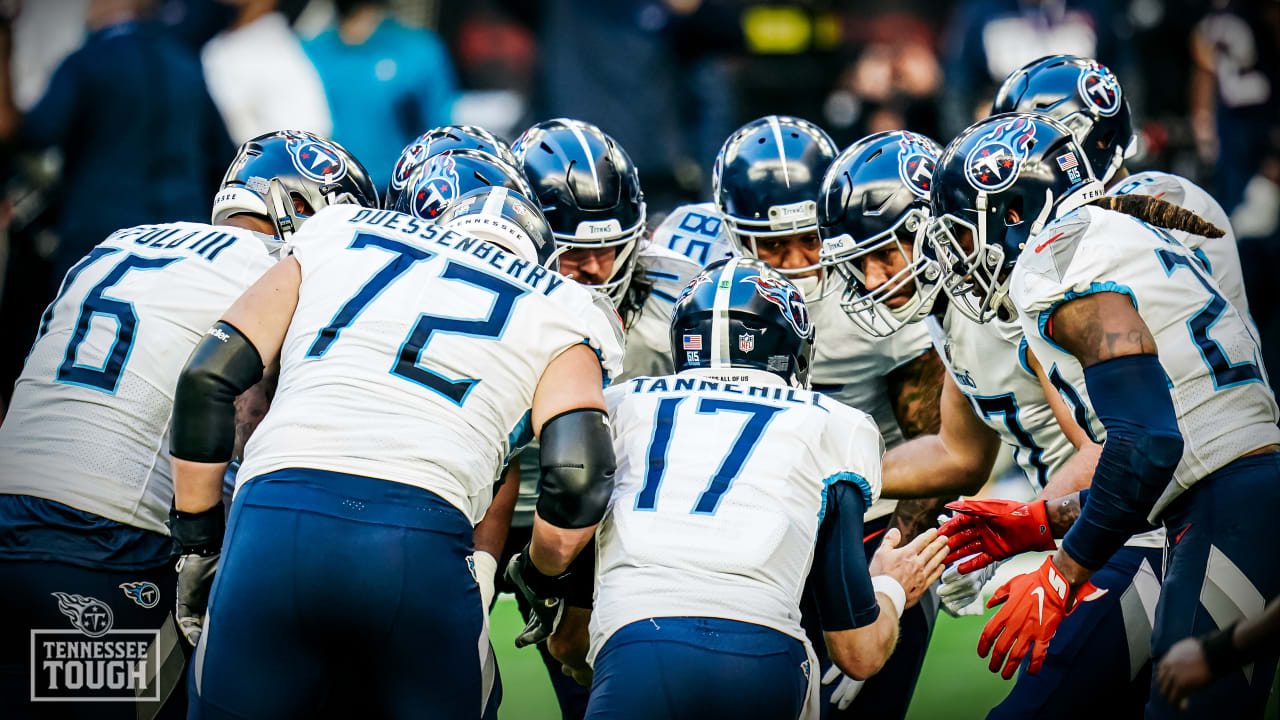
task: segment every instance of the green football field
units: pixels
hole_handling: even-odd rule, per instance
[[[1005,695],[1014,684],[988,671],[984,660],[976,655],[977,638],[991,610],[986,617],[952,618],[944,613],[939,616],[924,666],[907,720],[981,720]],[[504,696],[499,715],[500,720],[559,720],[560,714],[545,670],[534,648],[514,649],[513,638],[524,625],[512,596],[501,596],[491,615],[491,639],[497,655],[503,680]],[[1274,687],[1265,718],[1280,720],[1280,701]]]
[[[955,619],[943,614],[939,618],[909,715],[909,720],[930,720],[943,717],[952,720],[983,719],[990,708],[1001,700],[1012,684],[989,672],[984,661],[977,656],[975,648],[985,617]],[[523,624],[513,599],[509,596],[502,596],[491,615],[491,636],[502,674],[504,697],[499,716],[501,720],[559,720],[559,711],[545,670],[535,649],[516,650],[511,641]]]

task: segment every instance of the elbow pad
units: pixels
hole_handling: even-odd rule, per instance
[[[1108,432],[1081,516],[1064,537],[1063,546],[1072,557],[1089,569],[1097,570],[1134,534],[1153,529],[1146,521],[1148,514],[1171,480],[1183,454],[1183,443],[1166,375],[1154,353],[1116,357],[1085,369],[1086,384],[1094,410]]]
[[[170,445],[171,457],[196,462],[214,463],[230,461],[233,452],[235,437],[235,398],[262,379],[264,368],[259,353],[249,340],[235,327],[220,320],[208,332],[196,347],[179,377],[175,393]]]
[[[615,457],[607,416],[603,410],[583,408],[567,411],[552,418],[543,425],[540,437],[540,494],[536,509],[539,516],[556,527],[567,529],[588,527],[599,522],[607,508],[614,485]]]

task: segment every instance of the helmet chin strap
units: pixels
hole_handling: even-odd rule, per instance
[[[821,273],[817,275],[791,278],[788,278],[791,282],[800,292],[806,302],[813,302],[819,300],[824,295],[821,291],[824,285]]]
[[[285,242],[298,230],[302,222],[295,212],[292,199],[282,183],[277,179],[272,179],[269,184],[268,198],[280,239]]]

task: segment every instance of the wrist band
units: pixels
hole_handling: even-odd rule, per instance
[[[878,575],[871,578],[874,591],[888,596],[893,605],[897,617],[901,619],[906,603],[906,593],[900,582],[888,575]]]
[[[1242,665],[1245,658],[1235,644],[1234,639],[1234,633],[1237,623],[1233,623],[1227,627],[1213,632],[1201,638],[1200,642],[1207,664],[1214,677],[1221,677]]]

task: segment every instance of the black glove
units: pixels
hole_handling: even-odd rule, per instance
[[[202,634],[211,589],[219,560],[225,525],[224,503],[220,502],[213,507],[200,513],[183,513],[171,507],[169,525],[178,555],[175,618],[180,632],[193,647],[197,645]]]
[[[532,613],[525,628],[515,639],[515,647],[520,648],[543,641],[554,632],[562,617],[565,605],[563,598],[565,593],[568,574],[552,577],[542,574],[529,559],[529,545],[522,552],[513,556],[506,569],[505,575],[531,607]]]

